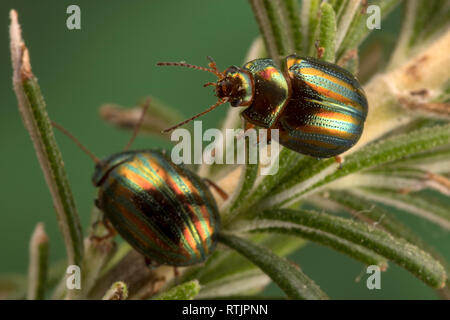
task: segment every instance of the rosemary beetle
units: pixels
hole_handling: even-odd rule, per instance
[[[131,151],[127,150],[136,136],[149,102],[147,100],[139,123],[135,128],[134,133],[125,150],[100,160],[84,147],[66,130],[54,122],[53,125],[67,135],[91,157],[96,164],[92,180],[94,186],[98,188],[98,195],[95,203],[104,215],[103,223],[109,231],[108,237],[117,232],[136,250],[144,256],[148,265],[188,266],[202,262],[212,253],[217,241],[217,234],[220,228],[220,218],[216,202],[207,186],[209,185],[217,189],[222,196],[226,197],[223,191],[211,181],[203,179],[193,172],[181,165],[176,165],[160,150],[143,150]]]
[[[356,78],[348,71],[334,64],[310,57],[304,57],[293,54],[283,59],[283,64],[280,68],[269,58],[258,59],[248,62],[242,67],[232,66],[220,73],[214,61],[209,57],[210,62],[207,68],[180,62],[159,62],[159,66],[181,66],[209,72],[217,76],[217,82],[208,82],[204,86],[214,86],[218,101],[205,111],[163,131],[168,132],[206,113],[227,102],[233,107],[245,107],[240,116],[245,120],[245,130],[254,127],[279,130],[279,143],[291,150],[318,158],[336,157],[353,146],[361,136],[368,110],[368,104],[364,91]]]

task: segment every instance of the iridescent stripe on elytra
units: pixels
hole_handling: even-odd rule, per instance
[[[111,173],[111,179],[121,182],[123,188],[128,191],[145,198],[145,201],[148,201],[157,208],[159,207],[162,213],[164,209],[157,200],[152,197],[151,193],[146,190],[140,185],[131,179],[130,180],[127,171],[132,173],[134,175],[139,176],[143,173],[135,168],[128,165],[128,163],[120,166],[123,171],[119,173],[114,170]],[[132,212],[139,218],[141,222],[158,234],[159,239],[164,240],[166,244],[173,244],[172,240],[166,237],[162,232],[158,231],[156,226],[150,221],[142,219],[143,216],[139,208],[135,208],[136,210]],[[192,257],[200,253],[195,251],[196,248],[191,246],[186,238],[185,239],[184,229],[180,229],[179,224],[174,224],[174,226],[178,231],[180,237],[180,241],[183,245],[184,249],[188,251]],[[155,191],[161,193],[161,185],[158,181],[150,179],[147,175],[147,181]],[[103,187],[108,191],[108,184]],[[110,196],[114,198],[114,191]],[[126,201],[130,201],[129,196]],[[135,193],[136,190],[140,193]],[[110,179],[106,180],[109,182]]]
[[[294,127],[289,126],[282,118],[281,122],[282,126],[289,132],[289,136],[298,139],[311,140],[310,143],[318,146],[322,145],[324,147],[332,147],[335,145],[346,146],[354,144],[356,138],[359,134],[360,130],[358,126],[344,122],[335,121],[334,123],[340,125],[340,127],[333,128],[332,124],[325,121],[320,122],[319,117],[315,117],[315,122],[309,122],[302,126]],[[340,131],[342,136],[338,137],[330,133],[326,132],[327,128]],[[320,133],[321,129],[324,132]],[[313,132],[315,128],[316,132]],[[321,144],[325,142],[325,145]]]
[[[127,168],[121,165],[121,172],[117,172],[114,170],[111,174],[111,178],[107,180],[109,182],[110,180],[119,182],[121,184],[115,184],[116,187],[113,191],[114,186],[110,187],[105,184],[105,189],[108,193],[111,199],[117,198],[117,200],[124,204],[128,204],[128,208],[134,208],[130,212],[137,218],[141,224],[148,228],[156,234],[154,243],[159,243],[159,240],[163,240],[165,244],[175,249],[179,248],[179,244],[174,244],[171,239],[165,236],[152,222],[145,219],[145,215],[141,213],[140,208],[137,208],[135,203],[129,195],[143,197],[155,207],[155,210],[161,210],[162,213],[164,209],[157,200],[153,198],[151,193],[144,189],[137,183],[131,179],[125,171],[131,171]],[[180,240],[183,244],[184,249],[188,251],[190,256],[196,255],[195,253],[184,237],[182,232],[176,223],[175,225],[180,235]],[[135,230],[136,225],[130,221],[124,221]],[[143,239],[148,239],[144,234]],[[134,192],[139,189],[139,193]],[[137,174],[134,171],[133,174]],[[157,190],[155,185],[155,190]]]
[[[354,108],[353,106],[344,104],[334,99],[327,97],[322,97],[322,100],[310,99],[304,99],[307,101],[318,104],[322,108],[329,111],[341,113],[350,116],[359,118],[361,120],[365,120],[366,116],[366,113],[362,112],[359,110]]]
[[[176,205],[179,212],[184,212],[188,214],[180,201],[168,186],[164,178],[160,176],[157,171],[153,168],[154,164],[151,167],[147,161],[145,164],[141,162],[143,164],[134,167],[130,162],[126,163],[127,168],[141,175],[149,180],[157,189],[161,193],[169,200],[166,204],[167,206],[169,204]],[[186,230],[179,230],[186,240],[189,245],[194,251],[196,255],[204,256],[204,251],[201,245],[201,240],[193,224],[191,219],[189,219],[189,215],[185,215],[181,214],[180,216],[183,220],[189,231],[187,234]],[[167,171],[159,169],[161,170],[157,170],[163,173]],[[141,161],[143,159],[137,155]],[[133,159],[133,162],[137,160],[138,159]]]
[[[361,105],[362,101],[361,96],[354,91],[350,85],[339,79],[330,74],[325,73],[311,68],[302,68],[301,71],[304,80],[306,80],[307,84],[314,84],[321,87],[325,89],[331,90],[335,93],[339,94],[344,99],[339,99],[339,101],[346,101],[348,100],[356,104],[357,108],[362,111],[362,107]]]
[[[157,232],[150,233],[147,231],[143,234],[140,228],[135,226],[144,226],[149,227],[147,223],[141,219],[138,218],[142,217],[135,212],[139,213],[138,208],[134,209],[138,211],[133,211],[132,206],[134,203],[130,202],[129,198],[120,196],[121,197],[115,197],[108,209],[115,213],[114,218],[115,219],[119,220],[116,226],[127,233],[131,234],[133,239],[137,239],[139,243],[133,242],[134,245],[138,246],[141,252],[145,252],[147,254],[152,253],[152,256],[159,256],[164,259],[178,262],[190,260],[192,253],[188,253],[185,249],[183,253],[179,253],[179,247],[172,243],[169,244],[172,250],[165,249],[167,242],[163,246],[161,240],[164,239],[163,234]],[[116,193],[107,191],[107,194],[113,195]],[[138,219],[139,223],[137,225],[135,220]],[[148,241],[149,238],[153,240],[152,242]]]
[[[152,157],[151,160],[152,166],[148,166],[149,164],[146,159],[140,155],[138,155],[140,161],[156,174],[158,171],[167,173],[167,176],[162,179],[167,185],[167,196],[172,199],[173,203],[180,204],[179,209],[186,213],[186,215],[181,215],[189,228],[190,233],[195,241],[195,247],[199,249],[202,256],[204,255],[210,245],[210,240],[208,227],[202,213],[202,207],[197,204],[200,198],[200,196],[195,188],[189,187],[189,181],[183,178],[172,164],[168,167],[162,168],[162,164],[157,160],[162,160],[166,163],[168,163],[166,159],[157,159]],[[178,189],[180,190],[179,194],[174,194],[173,191]],[[202,224],[202,228],[196,224],[195,220]],[[201,232],[206,235],[206,239],[199,233]],[[197,199],[193,199],[193,195],[197,195]],[[208,245],[203,246],[206,240]],[[180,199],[180,196],[188,199]]]
[[[182,176],[188,172],[183,172],[176,166],[171,164],[169,168],[165,168],[170,173],[169,177],[173,180],[170,190],[180,188],[181,194],[188,199],[183,203],[190,206],[189,207],[194,210],[189,210],[189,212],[195,212],[197,220],[202,223],[202,230],[205,234],[205,239],[206,237],[209,242],[209,238],[212,231],[212,226],[208,226],[209,218],[210,218],[209,211],[212,212],[213,208],[207,208],[210,210],[208,211],[206,207],[207,205],[206,201],[203,205],[198,205],[198,202],[202,202],[203,195],[198,192],[202,192],[201,188],[190,184],[194,184],[194,180],[190,180]],[[162,160],[166,162],[168,161],[165,159],[161,158],[157,160],[160,161]],[[165,182],[169,184],[170,180]],[[145,159],[139,158],[142,160],[147,160]],[[194,229],[198,230],[197,228]]]
[[[345,104],[348,104],[354,107],[359,114],[365,114],[365,109],[362,104],[364,103],[363,98],[353,90],[350,90],[340,84],[342,81],[330,74],[326,74],[313,69],[309,67],[303,69],[300,65],[296,65],[290,69],[309,86],[317,93],[325,97],[333,99]],[[304,73],[304,70],[314,70],[313,74]]]
[[[202,231],[204,234],[203,238],[199,233],[202,245],[206,240],[207,246],[204,248],[206,252],[211,244],[210,238],[212,230],[212,226],[209,226],[209,213],[213,212],[213,208],[208,208],[209,211],[201,205],[197,203],[202,200],[201,188],[191,185],[194,181],[182,177],[185,173],[180,170],[179,168],[172,164],[168,167],[164,168],[170,173],[169,177],[175,182],[170,184],[173,187],[168,189],[171,191],[180,188],[181,192],[180,195],[187,197],[186,201],[183,201],[184,205],[187,205],[192,209],[187,211],[188,214],[195,212],[195,217],[201,224],[202,228],[197,228],[197,225],[194,225],[195,232]],[[161,159],[151,158],[161,163],[161,160],[167,163],[167,159],[161,157]],[[146,159],[139,155],[139,159],[148,165],[147,159]],[[164,181],[169,184],[170,180]],[[205,201],[204,206],[208,205]]]

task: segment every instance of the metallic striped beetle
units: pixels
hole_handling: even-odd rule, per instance
[[[95,186],[99,188],[96,204],[117,232],[135,249],[147,258],[152,265],[186,266],[199,263],[205,260],[215,247],[217,234],[220,227],[220,218],[216,203],[211,193],[203,180],[193,172],[183,167],[175,164],[161,152],[156,150],[142,150],[140,151],[127,151],[115,154],[99,162],[92,179]]]
[[[220,218],[216,202],[206,184],[207,183],[216,189],[223,198],[228,197],[221,189],[209,180],[200,178],[197,174],[180,165],[175,165],[162,151],[152,150],[126,151],[136,136],[149,102],[147,102],[140,121],[124,151],[100,160],[82,145],[66,130],[54,122],[53,125],[67,135],[93,159],[96,165],[92,180],[94,186],[98,187],[98,196],[95,202],[104,215],[103,223],[110,233],[104,237],[92,236],[99,240],[109,237],[117,231],[130,245],[144,256],[148,265],[155,266],[161,265],[184,266],[196,264],[204,261],[213,251],[217,241],[217,235],[220,228]]]
[[[214,62],[210,57],[209,69],[184,63],[162,62],[157,65],[182,66],[215,73],[219,81],[206,83],[205,86],[213,85],[219,101],[207,110],[164,131],[170,131],[187,122],[198,117],[224,103],[229,101],[232,107],[247,107],[240,113],[246,123],[246,129],[253,127],[272,129],[279,129],[279,140],[280,144],[297,152],[319,158],[326,158],[337,156],[352,147],[360,139],[368,110],[367,100],[364,91],[355,77],[348,71],[336,65],[315,58],[290,55],[284,59],[282,69],[278,68],[271,59],[256,59],[245,64],[242,68],[232,66],[221,73]]]

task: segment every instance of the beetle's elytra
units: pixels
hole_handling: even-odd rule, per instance
[[[220,218],[215,200],[203,180],[194,173],[181,166],[174,165],[162,152],[155,150],[144,150],[140,151],[127,151],[115,154],[98,163],[93,178],[93,184],[98,187],[98,195],[97,204],[104,214],[106,218],[126,241],[155,265],[161,264],[175,266],[183,266],[195,264],[204,261],[213,250],[216,244],[216,238],[220,225]]]
[[[217,103],[204,112],[167,130],[167,132],[207,112],[228,101],[234,107],[245,107],[241,114],[246,122],[246,128],[255,127],[271,129],[279,129],[279,140],[280,144],[297,152],[319,158],[327,158],[339,155],[353,146],[360,139],[368,110],[367,100],[364,91],[355,77],[348,71],[336,65],[315,58],[290,55],[284,59],[281,69],[270,59],[258,59],[248,62],[242,68],[233,66],[220,73],[212,59],[208,69],[184,63],[163,62],[157,65],[170,65],[190,67],[214,73],[218,78],[218,82],[205,84],[215,86],[215,93],[219,99]]]

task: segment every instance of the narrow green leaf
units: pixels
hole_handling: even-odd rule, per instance
[[[368,198],[351,191],[332,190],[323,195],[324,197],[337,203],[347,210],[354,217],[359,220],[381,228],[395,236],[400,237],[428,252],[432,249],[422,240],[414,234],[412,230],[401,222],[392,214],[382,208]]]
[[[282,64],[280,59],[286,55],[286,39],[284,39],[283,28],[276,4],[274,1],[266,0],[249,0],[260,30],[260,32],[264,39],[264,42],[270,56],[278,66]]]
[[[442,1],[438,0],[429,0],[427,1],[418,1],[416,6],[414,23],[412,29],[412,35],[409,40],[408,46],[411,47],[423,40],[423,32],[431,21],[432,23],[443,7]],[[414,0],[409,2],[409,6]]]
[[[392,54],[390,59],[388,68],[391,69],[398,66],[399,64],[407,58],[410,49],[409,45],[410,43],[410,39],[415,36],[417,36],[413,34],[413,27],[415,23],[416,13],[417,13],[418,1],[416,0],[406,2],[403,14],[403,18],[401,31],[398,39],[397,44]]]
[[[448,293],[450,281],[447,276],[450,274],[450,267],[446,261],[434,248],[429,245],[420,237],[416,234],[407,226],[401,222],[391,213],[381,208],[382,207],[368,198],[349,191],[332,190],[323,195],[327,200],[334,201],[339,204],[340,207],[346,210],[354,217],[359,220],[373,225],[387,231],[393,235],[404,239],[412,244],[429,253],[443,265],[447,273],[446,287],[442,289],[438,289],[437,292],[443,299],[449,299],[449,291]]]
[[[259,269],[257,267],[243,256],[232,250],[216,250],[203,266],[199,268],[198,272],[193,273],[187,277],[182,276],[183,281],[198,279],[203,286],[223,278],[230,278],[234,279],[240,273],[252,272]],[[250,238],[252,242],[256,243],[269,249],[277,255],[281,256],[285,256],[293,252],[303,246],[306,242],[303,240],[292,236],[271,234],[253,234]]]
[[[271,220],[291,223],[293,228],[297,224],[310,228],[317,229],[337,236],[359,245],[366,247],[374,252],[391,260],[404,268],[433,288],[442,288],[446,280],[446,272],[439,262],[424,251],[400,238],[397,238],[386,232],[369,225],[342,218],[327,214],[301,210],[279,209],[262,212],[253,216],[255,218],[265,220]]]
[[[336,55],[338,61],[347,51],[357,48],[364,39],[373,31],[366,26],[368,15],[362,12],[362,8],[360,5],[355,8],[351,7],[354,11],[350,10],[348,13],[344,13],[340,22],[338,25],[337,49],[337,53]],[[400,2],[400,0],[378,0],[370,2],[370,5],[375,5],[379,7],[381,12],[381,22]],[[345,29],[342,28],[349,22],[345,22],[348,17],[351,17],[350,25]],[[356,3],[352,1],[349,1],[349,3]],[[345,32],[340,32],[338,31],[345,30]]]
[[[273,194],[274,190],[283,190],[288,189],[293,185],[288,183],[292,181],[292,177],[296,177],[297,182],[315,175],[319,169],[315,170],[314,165],[321,163],[321,162],[311,157],[307,157],[286,148],[282,148],[278,156],[279,169],[277,174],[273,175],[267,175],[260,178],[250,194],[240,208],[240,213],[244,213],[249,209],[253,207],[262,200]],[[308,171],[304,169],[308,167]],[[306,176],[303,178],[302,174]]]
[[[300,11],[298,0],[284,0],[279,2],[282,9],[283,19],[286,21],[288,29],[288,33],[292,41],[292,53],[302,53],[303,44],[302,46],[303,39],[301,30]]]
[[[334,11],[335,11],[338,23],[339,23],[343,12],[347,5],[349,0],[332,0],[334,1],[330,1],[330,3],[333,7]]]
[[[450,3],[437,0],[434,1],[440,5],[437,9],[437,11],[434,11],[431,19],[427,20],[424,29],[422,30],[422,34],[423,38],[428,39],[439,33],[443,31],[448,30],[450,22]]]
[[[29,254],[30,258],[28,276],[28,287],[27,300],[40,300],[44,299],[48,273],[48,238],[46,234],[42,223],[38,223],[33,233],[30,243],[30,252]]]
[[[200,285],[197,280],[193,280],[188,282],[183,283],[163,293],[157,297],[157,300],[191,300],[195,298],[199,294],[200,290]]]
[[[387,166],[384,166],[383,171],[393,172],[402,168],[408,168],[421,170],[421,172],[425,172],[425,171],[437,173],[443,173],[450,172],[450,145],[440,148],[434,149],[424,152],[411,155],[400,159],[396,161],[391,163]]]
[[[419,216],[444,228],[450,231],[450,212],[447,205],[428,199],[423,195],[419,193],[408,194],[404,194],[399,191],[385,188],[364,187],[358,189],[357,193],[361,194],[377,202],[379,202],[389,206],[392,206],[406,212]]]
[[[362,1],[360,0],[356,0],[352,1],[348,1],[345,5],[342,10],[343,10],[339,20],[339,23],[337,27],[336,44],[336,48],[340,48],[342,42],[347,34],[351,24],[358,15],[359,14],[358,9],[360,9]]]
[[[105,294],[102,300],[126,300],[128,296],[128,291],[127,287],[125,283],[121,281],[119,281],[114,283],[111,287]]]
[[[335,13],[332,6],[324,1],[321,6],[320,28],[319,37],[319,46],[324,48],[324,53],[322,57],[323,60],[333,63],[335,62],[336,23],[335,17]]]
[[[308,0],[309,5],[304,7],[309,9],[307,17],[308,21],[307,38],[307,45],[305,49],[309,56],[316,56],[315,42],[318,40],[319,27],[320,11],[320,0]],[[305,5],[305,3],[302,4]]]
[[[374,253],[373,251],[354,243],[348,241],[340,237],[321,230],[307,227],[296,224],[296,225],[260,219],[262,220],[242,220],[235,224],[233,229],[238,232],[252,231],[255,232],[271,232],[281,234],[297,236],[302,238],[331,248],[367,265],[378,265],[382,271],[386,271],[388,264],[386,258]]]
[[[253,186],[258,175],[259,165],[257,164],[251,164],[247,163],[242,171],[240,179],[238,184],[231,198],[227,204],[222,210],[223,221],[226,221],[231,219],[238,213],[238,209],[243,203],[248,194],[250,193]],[[248,145],[246,142],[246,152],[247,158],[249,153],[248,150]]]
[[[430,38],[448,29],[450,22],[450,6],[448,2],[437,0],[422,1],[414,0],[406,1],[403,22],[399,40],[389,63],[389,68],[397,67],[403,61],[422,47],[427,45]]]
[[[83,244],[81,228],[72,193],[70,189],[61,154],[57,146],[53,133],[51,123],[46,110],[45,104],[36,77],[32,74],[28,50],[23,41],[16,11],[11,10],[10,14],[11,20],[10,31],[12,63],[13,67],[13,83],[18,101],[18,107],[25,125],[30,135],[40,164],[52,196],[59,224],[66,246],[69,264],[81,265],[83,252]]]
[[[285,259],[277,256],[272,251],[243,239],[232,235],[221,233],[219,236],[219,241],[237,251],[255,264],[273,280],[286,294],[289,298],[296,299],[326,299],[326,296],[315,283],[304,274],[300,269],[294,266]]]

